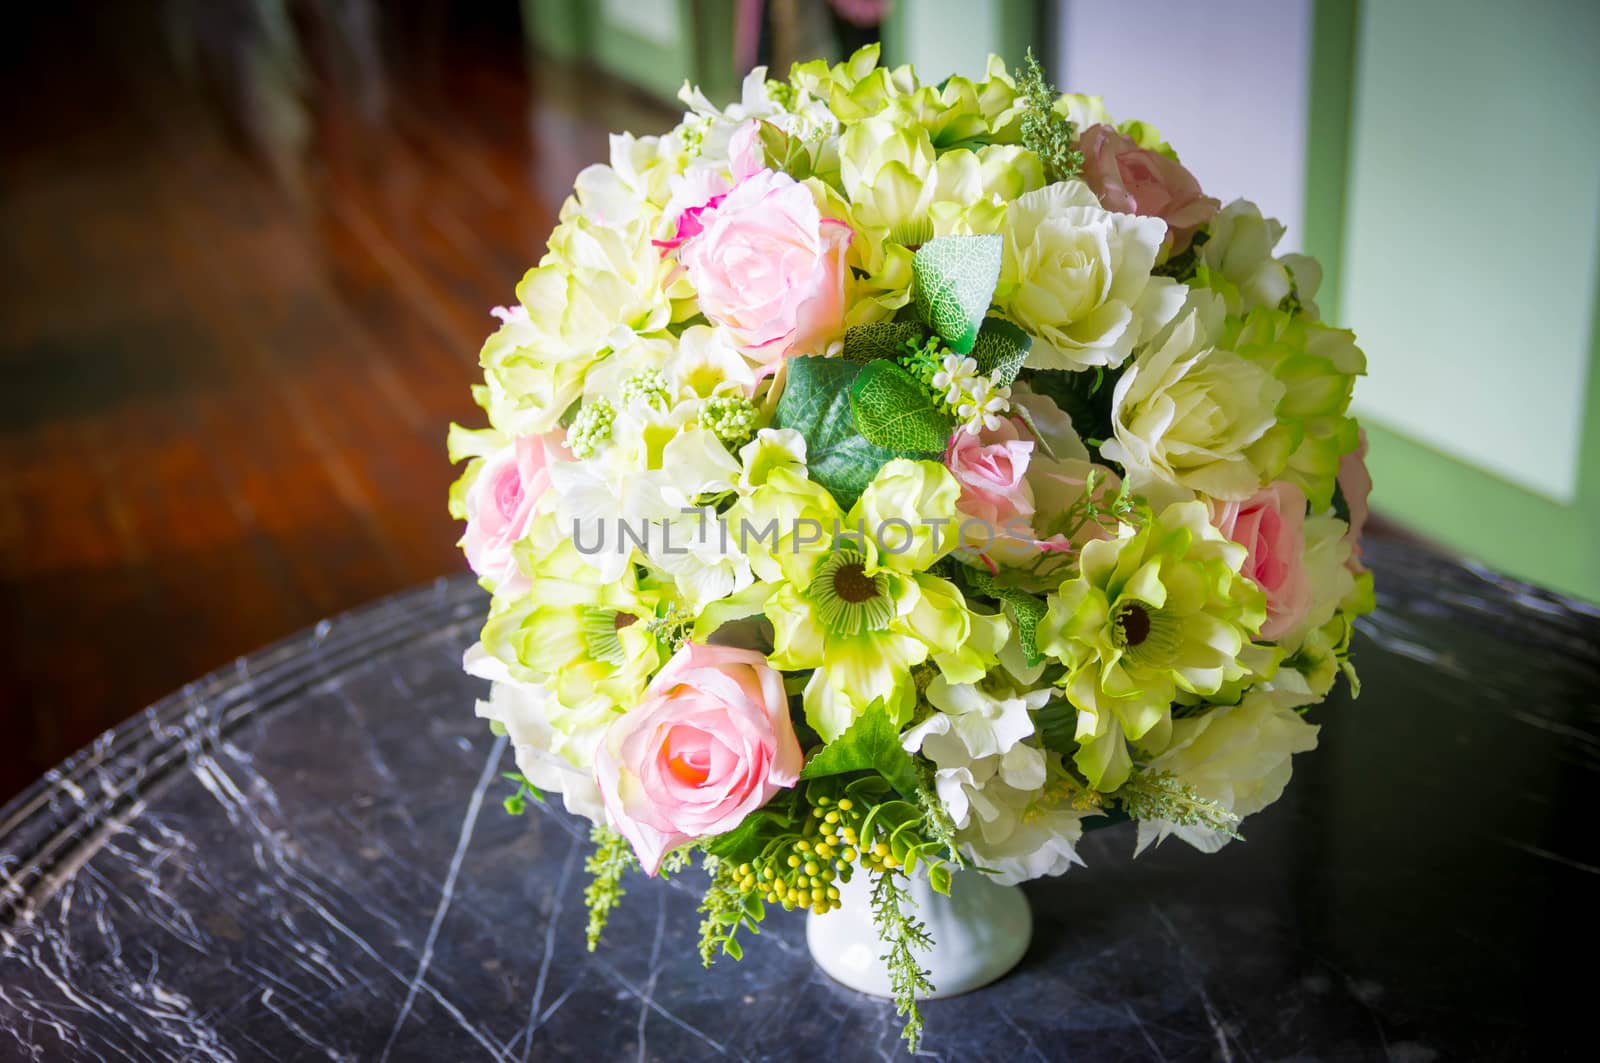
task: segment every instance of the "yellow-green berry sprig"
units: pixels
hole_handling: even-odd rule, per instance
[[[610,439],[615,413],[610,401],[602,397],[582,407],[575,416],[566,436],[566,443],[570,452],[580,460],[589,458]]]
[[[925,925],[907,913],[915,907],[892,871],[884,871],[874,875],[871,903],[874,926],[881,941],[889,947],[882,958],[890,974],[892,996],[898,1013],[907,1019],[901,1035],[911,1053],[918,1049],[924,1021],[917,1005],[917,996],[929,996],[935,989],[928,971],[922,968],[912,952],[930,949],[934,942]]]
[[[638,866],[632,849],[621,835],[605,827],[594,826],[589,835],[596,848],[586,860],[585,868],[592,878],[584,893],[588,914],[586,938],[588,951],[594,951],[608,922],[611,911],[617,907],[626,892],[620,885],[621,877],[630,869]]]
[[[720,395],[709,398],[700,412],[698,420],[701,426],[711,431],[727,444],[740,445],[753,437],[756,429],[757,410],[753,402],[744,396],[730,396]]]
[[[1198,827],[1218,832],[1232,839],[1240,839],[1237,829],[1241,819],[1228,808],[1203,796],[1168,771],[1149,772],[1137,771],[1113,794],[1130,818],[1145,820],[1159,820],[1186,827]]]
[[[945,389],[934,386],[934,378],[943,370],[945,357],[950,353],[937,335],[931,335],[922,341],[907,340],[904,346],[905,353],[895,360],[920,381],[928,390],[937,408],[944,412],[951,412],[944,400]]]
[[[638,405],[665,411],[671,404],[669,385],[663,373],[655,369],[646,369],[638,372],[627,378],[621,385],[622,399],[625,405]]]
[[[711,875],[711,882],[698,910],[705,916],[700,925],[699,952],[704,966],[710,967],[719,953],[728,955],[737,961],[742,959],[743,949],[736,936],[741,928],[756,934],[765,915],[765,910],[759,897],[752,891],[743,887],[739,869],[717,857],[708,855],[701,866]]]
[[[1075,146],[1077,131],[1073,123],[1055,107],[1058,95],[1045,78],[1042,68],[1030,49],[1026,56],[1024,66],[1016,72],[1017,92],[1024,105],[1020,129],[1021,144],[1039,157],[1045,171],[1046,183],[1052,184],[1073,178],[1082,171],[1083,155]]]
[[[793,111],[796,95],[796,89],[789,82],[768,78],[765,83],[765,88],[770,99],[781,108],[786,111]]]

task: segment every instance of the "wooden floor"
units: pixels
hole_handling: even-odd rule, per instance
[[[367,29],[296,15],[297,65],[247,15],[262,5],[194,0],[188,4],[25,5],[34,20],[13,34],[3,78],[8,127],[0,176],[0,610],[0,801],[109,726],[198,675],[327,615],[438,575],[464,571],[443,499],[453,474],[443,455],[446,424],[477,419],[468,395],[492,305],[511,301],[514,282],[538,257],[560,202],[580,166],[605,158],[608,128],[663,129],[674,115],[589,72],[541,66],[528,74],[516,2],[370,4],[386,21]],[[159,19],[164,6],[191,17]],[[367,4],[319,5],[361,12]]]

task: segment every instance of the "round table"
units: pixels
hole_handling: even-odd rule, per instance
[[[483,684],[460,673],[460,656],[480,625],[486,598],[469,580],[456,578],[330,621],[184,688],[79,752],[0,812],[0,1059],[893,1059],[902,1054],[893,1007],[834,985],[810,964],[799,915],[775,914],[741,961],[702,970],[695,952],[699,872],[668,883],[635,877],[599,951],[584,951],[586,826],[560,811],[536,806],[520,819],[501,811],[512,755],[472,713]],[[1298,758],[1285,799],[1243,825],[1248,840],[1206,857],[1173,840],[1134,860],[1128,824],[1088,835],[1081,848],[1089,867],[1028,886],[1037,935],[1021,967],[989,989],[926,1005],[925,1053],[942,1059],[1430,1059],[1549,1057],[1585,1019],[1593,943],[1595,773],[1600,747],[1600,612],[1398,543],[1370,547],[1381,605],[1356,638],[1364,696],[1338,695],[1314,710],[1322,748]]]

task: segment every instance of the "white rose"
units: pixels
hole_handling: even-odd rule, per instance
[[[1054,184],[1019,197],[1007,207],[1004,253],[995,299],[1010,317],[1036,338],[1028,364],[1049,370],[1120,366],[1137,344],[1171,318],[1182,304],[1184,288],[1171,279],[1151,276],[1167,228],[1161,219],[1106,212],[1086,184],[1075,180]]]
[[[1247,693],[1239,705],[1219,707],[1199,716],[1174,720],[1170,745],[1147,765],[1150,772],[1170,772],[1202,797],[1215,802],[1242,818],[1265,808],[1280,797],[1291,776],[1291,755],[1315,749],[1319,729],[1284,704],[1294,699],[1267,688],[1256,688]],[[1227,835],[1199,826],[1181,826],[1161,820],[1140,820],[1135,855],[1172,834],[1204,852],[1217,852],[1229,839]]]
[[[1223,301],[1214,294],[1195,291],[1182,317],[1150,348],[1142,353],[1118,380],[1112,399],[1113,438],[1102,447],[1102,455],[1124,465],[1135,491],[1147,496],[1155,506],[1192,497],[1196,492],[1225,500],[1245,500],[1264,484],[1267,472],[1281,468],[1288,455],[1278,454],[1264,436],[1276,423],[1276,408],[1286,389],[1268,370],[1232,352],[1211,346],[1209,336],[1220,329]]]

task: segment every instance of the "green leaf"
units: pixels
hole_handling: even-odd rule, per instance
[[[1075,752],[1077,747],[1076,734],[1078,713],[1075,707],[1063,697],[1048,703],[1034,712],[1036,730],[1045,748],[1069,756]]]
[[[918,775],[912,758],[901,746],[898,726],[885,709],[881,700],[876,700],[862,713],[840,737],[829,743],[806,764],[801,773],[802,778],[811,779],[865,770],[876,771],[904,796],[914,797],[918,786]]]
[[[1037,648],[1037,628],[1047,612],[1046,601],[1018,589],[1003,589],[1000,598],[1013,620],[1026,665],[1031,668],[1043,659]]]
[[[845,333],[843,355],[850,360],[863,363],[878,359],[895,359],[905,354],[904,346],[907,341],[920,342],[925,336],[926,330],[916,322],[906,321],[883,321],[850,327]]]
[[[1007,386],[1014,382],[1024,363],[1031,346],[1031,337],[1012,322],[996,317],[990,317],[985,320],[971,351],[981,373],[991,377],[996,387]]]
[[[850,387],[850,404],[857,428],[869,442],[898,452],[943,453],[955,426],[950,418],[935,407],[926,387],[896,362],[878,359],[863,366]]]
[[[929,885],[935,892],[948,896],[950,892],[951,882],[951,874],[947,866],[942,863],[929,865],[927,874]]]
[[[988,310],[1001,267],[1003,242],[999,234],[943,236],[925,243],[913,256],[913,300],[924,321],[945,340],[952,350],[965,355],[971,351]]]
[[[973,568],[964,568],[963,573],[966,584],[974,593],[994,598],[1000,602],[1013,621],[1026,664],[1032,668],[1043,659],[1037,648],[1037,626],[1048,610],[1045,600],[1018,588],[1005,586],[997,582],[989,573]]]
[[[749,814],[735,829],[717,836],[707,844],[706,850],[724,861],[735,865],[750,861],[759,855],[768,840],[774,835],[790,828],[793,818],[771,806]]]
[[[843,509],[849,510],[882,466],[897,456],[896,452],[868,441],[857,429],[850,399],[850,386],[864,366],[846,359],[803,356],[788,361],[787,382],[775,412],[774,427],[796,429],[806,440],[809,474],[830,491]]]
[[[723,951],[737,962],[743,959],[743,950],[742,946],[736,938],[730,936],[723,941]]]
[[[758,136],[769,167],[781,171],[798,181],[802,181],[811,176],[814,169],[814,163],[809,151],[800,139],[789,135],[771,122],[761,121],[759,125]]]

